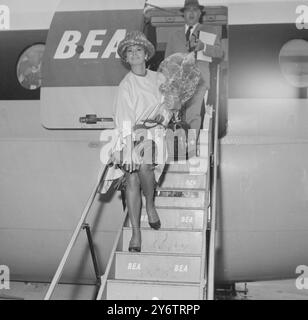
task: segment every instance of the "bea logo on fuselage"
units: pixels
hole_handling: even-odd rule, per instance
[[[70,59],[78,54],[80,59],[95,59],[99,58],[104,59],[109,59],[113,54],[116,58],[120,58],[117,53],[117,49],[120,41],[124,39],[126,34],[126,29],[120,29],[116,30],[112,36],[109,42],[105,41],[108,34],[108,29],[104,29],[100,30],[90,30],[83,45],[80,44],[82,36],[82,32],[75,30],[71,30],[65,31],[61,39],[54,55],[54,59]]]

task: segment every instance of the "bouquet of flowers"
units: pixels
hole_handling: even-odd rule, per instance
[[[155,120],[162,120],[160,124],[167,125],[174,114],[181,110],[184,104],[192,97],[195,92],[201,77],[200,71],[195,63],[194,53],[187,54],[181,53],[176,53],[163,60],[158,69],[159,89],[163,97],[163,101],[155,113]]]

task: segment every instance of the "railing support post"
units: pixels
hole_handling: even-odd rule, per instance
[[[100,285],[101,279],[99,268],[96,255],[95,250],[93,239],[90,228],[89,224],[85,223],[84,223],[82,227],[86,232],[87,237],[91,254],[93,264],[96,277],[97,281],[97,285]]]

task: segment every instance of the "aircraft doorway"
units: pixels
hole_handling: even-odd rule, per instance
[[[217,66],[220,65],[220,76],[219,101],[220,105],[219,124],[219,132],[221,137],[226,133],[227,125],[227,111],[228,91],[227,87],[228,79],[228,9],[225,7],[209,6],[211,7],[206,7],[200,19],[200,23],[206,26],[221,38],[221,44],[223,51],[223,57],[219,59],[214,58],[212,63],[210,65],[210,89],[208,95],[208,103],[202,110],[202,116],[204,119],[205,109],[211,106],[214,106],[216,102]],[[178,8],[167,8],[161,9],[157,7],[151,8],[150,6],[145,12],[144,32],[149,40],[156,46],[156,54],[149,62],[148,67],[152,70],[156,71],[161,63],[164,59],[168,40],[173,32],[180,28],[182,28],[185,23],[183,15]]]

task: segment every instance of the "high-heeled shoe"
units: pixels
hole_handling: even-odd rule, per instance
[[[155,230],[159,230],[161,227],[161,222],[158,215],[156,209],[155,211],[158,218],[158,220],[153,222],[149,222],[151,221],[148,219],[148,222],[151,228]],[[149,214],[148,213],[148,218],[149,218]]]
[[[128,251],[131,252],[141,252],[141,246],[129,246]]]
[[[139,234],[140,243],[138,244],[139,243],[135,244],[132,244],[132,238],[130,241],[128,251],[131,252],[141,252],[141,238],[140,228],[136,228],[137,231],[140,235]]]
[[[154,222],[149,222],[150,227],[155,230],[159,230],[161,227],[161,223],[160,218],[158,221]]]

